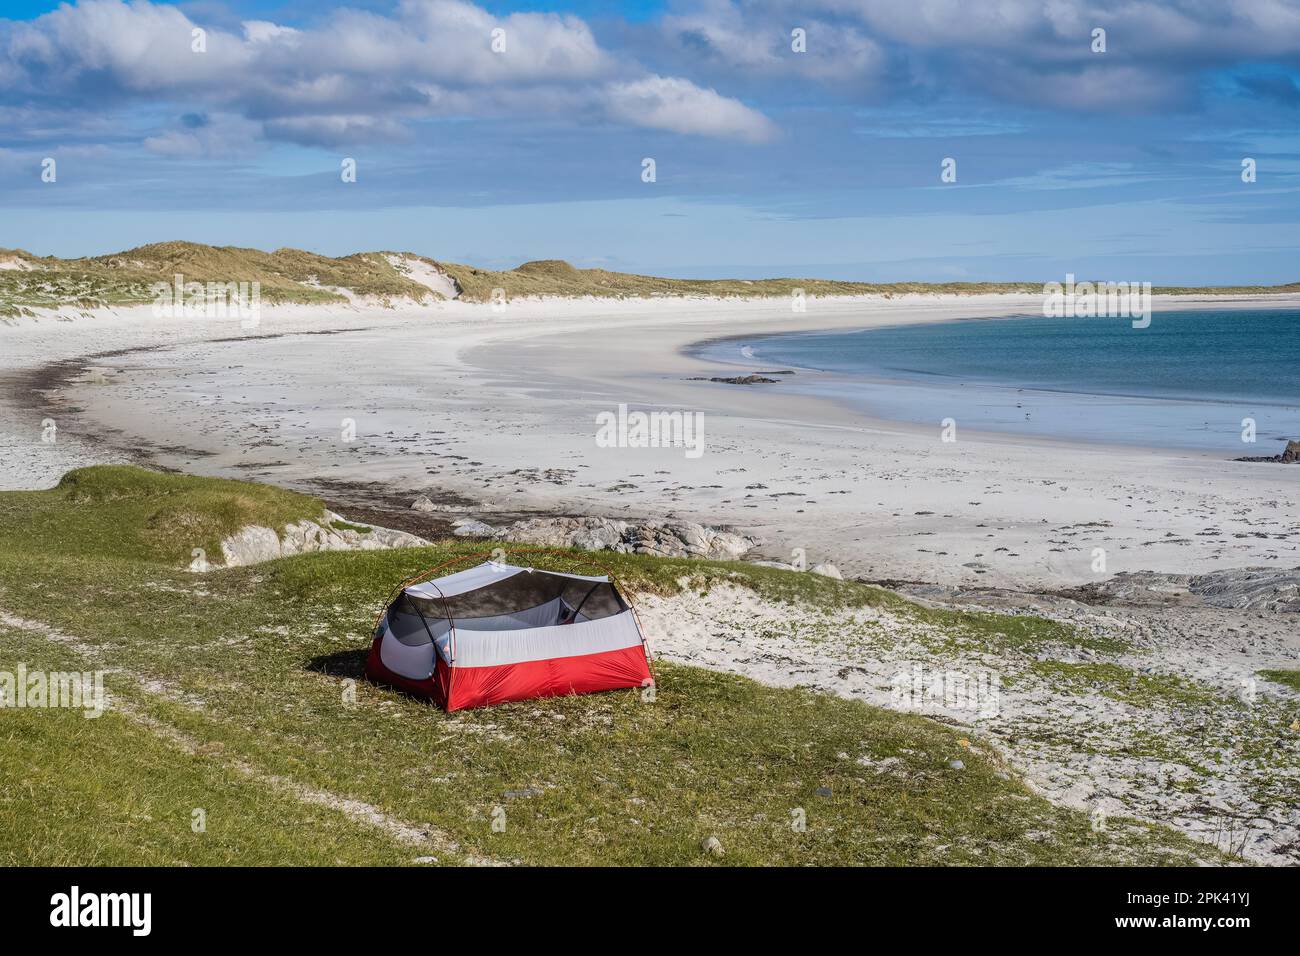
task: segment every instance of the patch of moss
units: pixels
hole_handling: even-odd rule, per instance
[[[1182,677],[1165,674],[1143,674],[1111,662],[1064,662],[1056,660],[1043,660],[1030,663],[1030,669],[1048,681],[1057,682],[1067,691],[1076,694],[1094,692],[1137,706],[1197,706],[1227,700],[1210,689]]]
[[[353,524],[342,520],[334,520],[329,524],[332,529],[343,531],[352,531],[361,534],[369,534],[373,529],[367,526]]]
[[[1259,671],[1259,675],[1266,679],[1300,692],[1300,669],[1268,669]]]

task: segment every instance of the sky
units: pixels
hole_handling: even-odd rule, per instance
[[[272,249],[289,245],[333,256],[382,248],[502,269],[536,258],[565,258],[576,265],[686,277],[813,276],[874,281],[1064,280],[1065,275],[1168,285],[1300,282],[1300,0],[673,0],[469,3],[462,0],[198,0],[181,3],[3,0],[0,18],[0,246],[72,258],[174,239]]]

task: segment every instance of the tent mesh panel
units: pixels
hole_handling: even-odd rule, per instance
[[[561,597],[570,608],[581,609],[582,617],[593,620],[623,612],[628,606],[611,583],[586,581],[538,572],[522,572],[482,588],[445,599],[425,597],[406,593],[395,602],[399,606],[408,601],[432,624],[436,620],[445,620],[448,609],[454,621],[504,615],[534,608]]]

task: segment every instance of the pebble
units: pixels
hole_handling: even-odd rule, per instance
[[[531,797],[539,795],[541,791],[535,788],[530,787],[518,790],[506,790],[503,795],[505,799],[511,799]]]

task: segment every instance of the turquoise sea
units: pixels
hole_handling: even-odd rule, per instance
[[[953,417],[959,427],[1076,440],[1219,450],[1231,456],[1276,454],[1285,439],[1300,437],[1300,310],[1235,309],[1155,312],[1149,328],[1134,329],[1129,318],[999,318],[833,332],[807,332],[707,342],[694,351],[702,357],[755,370],[803,369],[776,387],[839,399],[876,418],[934,424]],[[1243,442],[1243,418],[1255,421],[1257,442]]]

